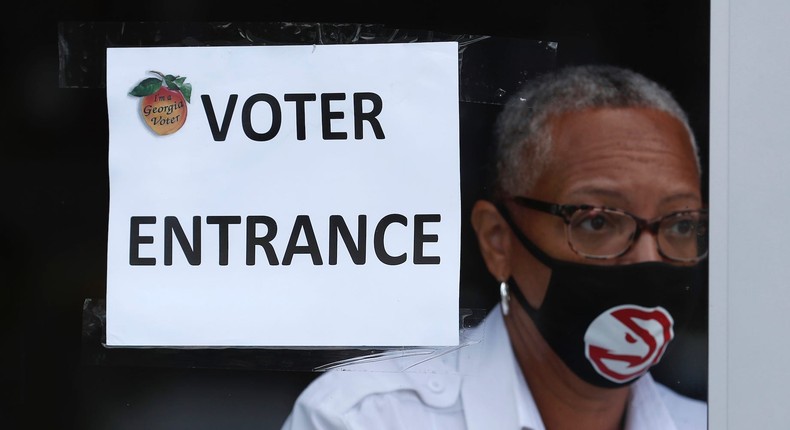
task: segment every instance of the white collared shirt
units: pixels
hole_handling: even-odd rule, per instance
[[[502,429],[545,430],[539,411],[513,354],[508,335],[499,309],[495,308],[478,327],[462,334],[462,343],[459,347],[400,351],[382,359],[357,361],[327,372],[319,377],[300,395],[282,430],[336,429],[479,430]],[[647,373],[633,384],[626,419],[626,430],[705,430],[707,426],[707,408],[706,403],[682,396],[655,382]]]

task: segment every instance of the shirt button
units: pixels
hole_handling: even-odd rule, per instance
[[[430,390],[436,393],[438,393],[444,390],[444,385],[442,381],[438,379],[432,379],[428,381],[428,386]]]

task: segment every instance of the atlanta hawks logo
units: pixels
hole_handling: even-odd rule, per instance
[[[609,309],[597,317],[589,326],[584,336],[585,346],[585,355],[599,374],[614,382],[623,383],[639,377],[660,360],[668,344],[674,336],[673,329],[673,320],[670,314],[662,307],[649,308],[633,305],[623,305]]]

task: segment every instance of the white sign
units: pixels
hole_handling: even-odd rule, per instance
[[[116,346],[409,346],[457,344],[460,252],[460,205],[457,42],[312,46],[139,48],[110,48],[107,53],[110,196],[107,290],[107,345]]]

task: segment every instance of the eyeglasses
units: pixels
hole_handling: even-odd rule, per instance
[[[550,214],[562,218],[566,225],[567,240],[572,250],[583,257],[595,259],[609,259],[619,257],[627,252],[643,231],[648,231],[656,237],[659,254],[668,259],[680,262],[696,262],[706,257],[708,252],[708,213],[705,209],[674,212],[651,220],[646,220],[622,210],[599,206],[583,205],[560,205],[519,196],[511,199],[521,206]]]

